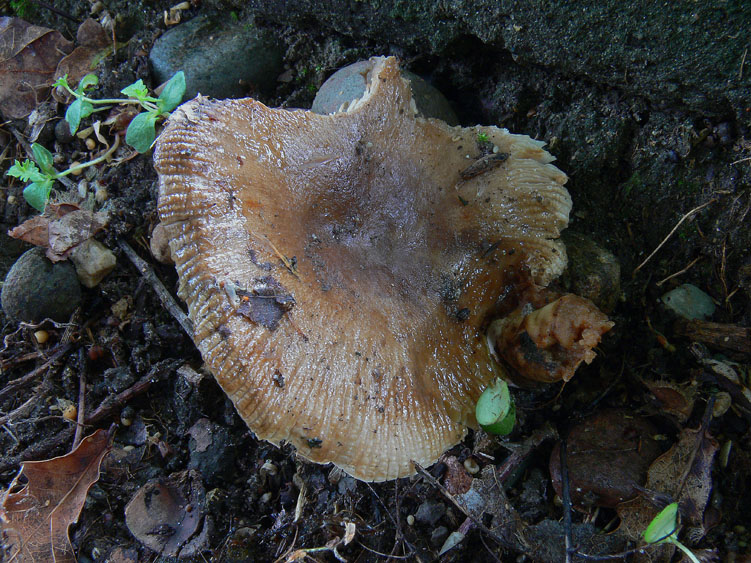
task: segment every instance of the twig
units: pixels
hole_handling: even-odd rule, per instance
[[[0,389],[0,399],[1,399],[10,394],[23,387],[40,375],[63,356],[71,348],[71,344],[65,344],[58,347],[45,363],[31,371],[26,375],[9,382],[3,389]]]
[[[740,163],[751,161],[751,157],[747,157],[731,162],[730,165],[734,165]]]
[[[656,283],[658,287],[671,279],[680,275],[688,271],[695,264],[701,259],[701,255],[693,260],[685,267],[679,271],[672,274],[668,276],[662,280]]]
[[[566,563],[571,563],[571,556],[574,551],[572,537],[572,526],[570,488],[567,463],[567,443],[565,439],[561,439],[560,446],[561,479],[562,487],[563,523],[565,539],[565,559]]]
[[[182,360],[172,360],[164,360],[153,366],[149,372],[129,388],[114,396],[109,397],[102,402],[92,413],[85,417],[85,425],[93,424],[111,416],[121,407],[134,398],[144,393],[155,383],[159,381],[178,368],[183,363]]]
[[[743,74],[743,70],[748,50],[748,47],[746,47],[742,56],[742,60],[741,61],[739,70],[738,79],[739,81],[742,80]]]
[[[86,356],[83,348],[80,348],[78,352],[79,368],[79,390],[77,416],[77,420],[75,433],[71,450],[74,450],[78,445],[82,438],[85,416],[85,401],[86,379]]]
[[[193,324],[170,293],[165,287],[154,271],[146,261],[142,259],[124,239],[118,239],[118,245],[151,286],[165,308],[175,319],[180,325],[188,336],[192,339],[194,335]]]
[[[714,198],[694,208],[684,215],[662,241],[654,250],[633,272],[634,275],[651,259],[670,238],[685,220],[692,216],[695,213],[707,206],[716,201]]]

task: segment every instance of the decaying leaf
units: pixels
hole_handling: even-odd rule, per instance
[[[6,119],[14,119],[26,117],[48,93],[50,85],[54,82],[57,65],[62,58],[73,50],[73,44],[56,31],[46,28],[32,25],[20,18],[2,17],[0,21],[0,111]]]
[[[77,45],[75,49],[61,60],[57,68],[56,77],[67,75],[69,84],[74,85],[78,83],[83,76],[93,71],[99,61],[105,56],[111,52],[111,46],[107,34],[100,24],[93,19],[89,18],[83,21],[77,31],[76,41]]]
[[[703,523],[704,513],[712,487],[711,470],[714,456],[719,447],[718,442],[701,426],[699,429],[685,429],[681,432],[678,442],[667,452],[655,460],[648,472],[646,489],[664,495],[679,502],[684,524],[697,530],[691,536],[697,539],[703,535]],[[641,496],[632,501],[619,505],[617,509],[622,522],[620,530],[626,533],[634,540],[638,540],[659,509],[645,497]]]
[[[3,529],[3,541],[9,552],[9,560],[46,562],[51,561],[58,563],[76,561],[68,535],[68,527],[76,522],[83,507],[89,488],[98,480],[101,461],[109,450],[110,438],[106,431],[99,430],[83,439],[77,448],[66,455],[47,460],[22,463],[22,468],[4,495],[0,509],[0,519]],[[26,483],[18,490],[25,478]]]
[[[125,511],[126,523],[131,533],[142,543],[156,552],[171,557],[187,557],[194,556],[206,547],[212,526],[209,518],[205,518],[204,504],[205,494],[200,473],[194,470],[174,474],[169,477],[149,481],[137,492],[128,504]]]
[[[73,249],[90,238],[103,229],[107,222],[107,217],[105,213],[99,212],[95,213],[72,204],[48,204],[45,208],[45,212],[41,215],[32,217],[8,232],[9,236],[16,238],[35,245],[47,248],[46,256],[53,262],[65,260]]]

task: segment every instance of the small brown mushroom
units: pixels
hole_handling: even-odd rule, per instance
[[[453,128],[438,120],[416,117],[409,87],[394,58],[377,58],[365,94],[338,113],[324,116],[301,110],[271,109],[252,99],[215,101],[200,96],[176,109],[158,142],[154,159],[160,178],[159,210],[180,278],[179,294],[187,303],[195,328],[194,339],[206,363],[251,429],[263,440],[291,442],[305,458],[318,462],[332,462],[359,479],[377,481],[414,474],[413,460],[427,466],[463,437],[474,424],[474,402],[496,371],[484,335],[503,287],[522,271],[535,285],[546,286],[566,265],[565,250],[557,238],[567,223],[570,204],[565,175],[553,165],[541,142],[494,127]],[[473,165],[488,156],[488,147],[500,156],[475,175]]]

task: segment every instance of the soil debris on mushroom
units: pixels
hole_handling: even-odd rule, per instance
[[[542,288],[562,273],[567,258],[558,234],[566,227],[572,200],[563,185],[567,179],[539,141],[495,127],[452,127],[439,120],[417,117],[409,86],[395,58],[374,58],[366,92],[342,111],[324,116],[303,110],[272,109],[253,99],[215,101],[199,96],[175,110],[157,144],[154,160],[159,177],[159,211],[180,279],[179,292],[195,325],[194,340],[204,360],[249,427],[263,440],[292,443],[302,456],[319,463],[332,462],[361,480],[380,481],[413,474],[412,460],[428,466],[475,425],[474,406],[479,394],[499,371],[486,344],[485,330],[495,316],[499,296],[519,276]],[[480,132],[501,156],[482,164],[486,149],[477,142]]]

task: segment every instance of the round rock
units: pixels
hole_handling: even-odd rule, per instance
[[[251,24],[220,23],[208,17],[204,16],[195,18],[168,31],[155,42],[149,56],[157,82],[163,83],[180,70],[184,70],[186,81],[186,91],[183,99],[193,99],[198,93],[215,98],[233,98],[246,96],[252,90],[267,92],[272,89],[281,70],[282,50],[280,45],[271,34],[259,30]]]
[[[329,114],[339,111],[342,105],[362,97],[366,88],[366,84],[370,82],[369,74],[373,67],[374,63],[372,59],[354,63],[339,70],[326,80],[317,93],[311,108],[313,112],[321,114]],[[450,125],[458,125],[458,119],[446,98],[433,86],[417,75],[405,70],[401,70],[402,76],[410,81],[413,98],[419,113],[423,117],[429,117],[441,119]]]
[[[8,317],[16,321],[31,322],[39,322],[46,318],[61,322],[68,320],[70,316],[81,303],[81,289],[74,266],[67,261],[53,263],[46,258],[44,248],[33,248],[22,255],[11,268],[3,284],[1,298],[3,310]]]

